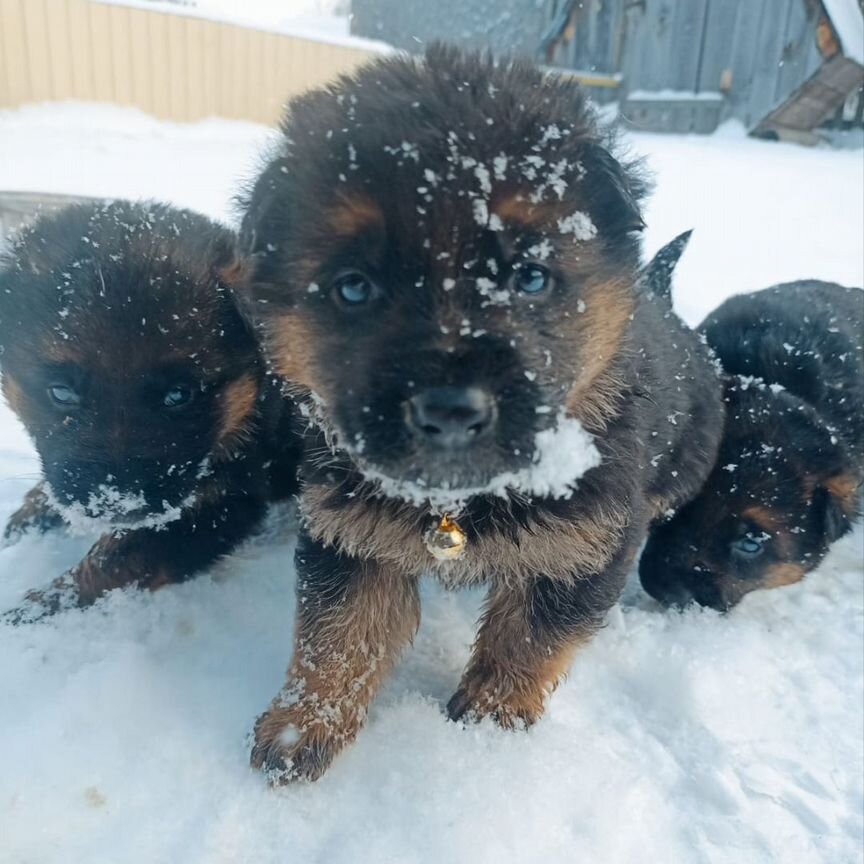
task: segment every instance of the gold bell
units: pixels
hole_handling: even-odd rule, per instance
[[[464,554],[467,544],[467,536],[456,522],[444,515],[439,523],[428,530],[425,535],[425,543],[428,550],[435,559],[442,561],[450,561],[457,560]]]

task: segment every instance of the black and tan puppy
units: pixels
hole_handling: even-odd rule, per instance
[[[427,571],[450,585],[486,583],[490,591],[469,666],[447,709],[451,718],[491,716],[505,728],[534,722],[579,645],[589,639],[619,595],[627,570],[652,518],[694,495],[713,465],[722,409],[719,382],[703,347],[662,302],[637,289],[643,185],[635,171],[615,158],[576,85],[520,64],[501,64],[439,48],[419,60],[398,57],[374,62],[328,89],[313,91],[289,104],[281,146],[251,192],[243,229],[255,272],[246,288],[247,309],[259,326],[272,362],[305,402],[314,426],[302,475],[304,528],[298,547],[298,615],[295,653],[286,685],[257,723],[252,761],[278,780],[317,777],[360,728],[375,691],[419,623],[418,577]]]
[[[108,589],[136,582],[151,588],[185,578],[227,553],[257,526],[269,498],[293,490],[298,446],[286,431],[291,418],[272,382],[268,388],[254,337],[238,313],[220,272],[236,268],[235,236],[200,215],[159,205],[120,203],[78,206],[44,218],[23,232],[0,265],[0,356],[5,397],[32,437],[45,475],[6,526],[7,541],[29,528],[42,530],[66,523],[105,533],[82,562],[44,591],[32,593],[23,607],[6,615],[13,620],[32,619],[67,605],[86,605]]]
[[[848,531],[857,513],[864,463],[864,291],[823,282],[801,281],[731,298],[710,314],[700,328],[728,374],[725,390],[727,406],[725,430],[717,464],[700,495],[653,533],[640,560],[640,578],[645,589],[664,604],[682,605],[692,601],[723,610],[735,605],[747,592],[795,583],[820,563],[831,543]]]

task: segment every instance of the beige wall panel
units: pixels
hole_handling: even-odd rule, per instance
[[[53,98],[47,22],[48,18],[45,8],[45,0],[27,0],[23,7],[25,31],[25,48],[28,64],[30,91],[29,98],[34,101],[47,101]]]
[[[93,97],[96,101],[111,102],[115,100],[113,47],[112,43],[110,25],[110,6],[97,3],[87,3],[87,8],[90,30],[90,45],[92,65]]]
[[[50,10],[50,15],[45,15],[45,21],[51,93],[51,99],[59,101],[81,97],[75,92],[72,65],[72,55],[69,28],[68,0],[44,0],[46,8]]]
[[[149,27],[151,15],[145,11],[131,8],[128,10],[129,48],[129,56],[131,72],[132,97],[131,104],[147,112],[154,113],[153,79],[151,69],[152,44]]]
[[[5,79],[5,88],[12,106],[30,100],[31,89],[29,63],[26,48],[26,29],[24,15],[24,0],[0,0],[0,63]]]
[[[151,86],[151,105],[144,109],[161,118],[172,118],[171,109],[171,84],[169,76],[169,53],[168,32],[169,16],[161,14],[148,14],[147,18],[150,43],[150,52],[148,60]]]
[[[132,34],[130,24],[130,11],[127,7],[117,6],[109,6],[108,11],[109,30],[112,49],[112,65],[114,80],[114,99],[118,104],[127,105],[134,105],[134,94],[132,60]]]
[[[286,99],[349,70],[375,54],[322,42],[193,17],[88,0],[0,0],[0,109],[48,99],[75,99],[132,105],[157,117],[189,122],[212,115],[273,124],[277,123]]]
[[[188,92],[187,49],[185,35],[185,19],[167,20],[169,93],[170,117],[180,120],[186,120],[188,116]]]

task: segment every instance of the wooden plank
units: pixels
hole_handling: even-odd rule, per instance
[[[93,77],[91,34],[87,7],[76,0],[69,3],[68,12],[67,48],[71,62],[74,99],[91,100],[95,98],[95,93]]]
[[[714,91],[719,90],[723,82],[724,71],[733,69],[732,58],[734,47],[736,19],[741,0],[712,0],[708,6],[708,15],[699,76],[696,86],[697,91]],[[731,81],[733,88],[736,83],[733,76]]]
[[[698,83],[699,62],[703,41],[703,29],[705,22],[707,0],[676,0],[671,30],[671,44],[667,76],[663,86],[676,91],[694,91]]]
[[[129,8],[127,12],[129,39],[125,47],[128,53],[130,62],[132,93],[132,104],[145,111],[154,113],[153,79],[151,65],[153,52],[151,35],[149,26],[151,15],[143,10]],[[122,44],[118,50],[124,50]]]
[[[96,3],[84,3],[80,7],[87,16],[90,36],[90,60],[92,68],[91,84],[93,88],[91,98],[97,101],[112,102],[116,99],[114,84],[114,64],[109,17],[110,7]]]
[[[75,97],[71,52],[68,38],[69,24],[69,0],[45,0],[46,10],[50,9],[50,13],[45,16],[46,37],[48,54],[51,96],[52,100],[67,100]]]
[[[3,26],[0,32],[0,47],[5,75],[8,104],[13,107],[30,101],[32,91],[30,79],[30,71],[26,48],[25,0],[0,0],[0,20]]]
[[[134,105],[134,91],[131,53],[129,49],[133,38],[130,28],[130,10],[126,7],[112,5],[108,7],[108,19],[112,51],[112,71],[114,95],[114,102],[123,105]]]
[[[177,16],[166,16],[167,51],[168,91],[171,119],[181,122],[189,120],[187,89],[188,85],[187,62],[187,48],[184,37],[183,20]]]
[[[23,6],[25,30],[25,49],[28,66],[30,90],[28,96],[29,101],[48,101],[52,99],[50,55],[47,37],[47,16],[42,0],[30,0]]]
[[[204,32],[203,21],[191,18],[183,18],[182,23],[185,50],[186,90],[187,100],[186,119],[191,121],[203,119],[206,115],[205,77],[207,66],[204,50]]]
[[[202,37],[202,66],[201,70],[203,95],[203,104],[202,113],[204,117],[219,116],[219,105],[218,94],[220,85],[219,75],[222,65],[218,50],[219,40],[219,31],[218,24],[210,21],[203,21],[201,29]]]
[[[172,85],[169,67],[168,16],[163,14],[148,14],[147,21],[150,50],[148,60],[151,94],[151,101],[146,110],[158,117],[168,119],[172,119],[171,89]]]
[[[760,27],[755,60],[751,79],[747,111],[752,123],[756,122],[776,106],[777,77],[784,44],[784,26],[778,26],[778,22],[784,22],[789,2],[798,2],[798,0],[762,0],[763,13]]]

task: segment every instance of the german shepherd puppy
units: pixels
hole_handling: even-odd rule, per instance
[[[640,561],[640,578],[647,592],[666,605],[683,605],[691,601],[722,610],[730,609],[749,591],[792,584],[820,563],[831,543],[848,531],[857,512],[864,467],[864,291],[812,280],[790,283],[731,298],[710,314],[700,327],[726,371],[726,424],[717,464],[700,495],[652,533]]]
[[[22,607],[6,615],[7,620],[31,620],[64,607],[88,604],[107,590],[132,583],[152,588],[190,576],[229,552],[257,526],[269,498],[289,494],[294,489],[299,439],[289,436],[290,411],[266,377],[254,337],[238,313],[221,272],[237,266],[234,234],[201,216],[162,205],[119,203],[74,206],[26,228],[0,265],[0,341],[4,395],[36,444],[44,476],[6,526],[7,542],[28,529],[44,530],[65,524],[105,533],[82,562],[45,590],[33,592]]]
[[[281,144],[249,195],[243,233],[253,272],[241,291],[273,365],[302,401],[311,422],[302,472],[304,525],[297,550],[298,610],[294,657],[285,686],[256,724],[252,762],[276,781],[318,777],[361,726],[376,689],[419,625],[418,577],[429,572],[451,586],[486,583],[490,589],[470,663],[446,710],[452,719],[491,717],[504,727],[524,726],[540,718],[546,698],[619,596],[626,574],[651,520],[695,495],[714,462],[722,412],[719,381],[705,349],[668,307],[637,287],[643,184],[635,168],[616,159],[577,85],[520,63],[501,64],[437,46],[421,60],[402,57],[374,61],[329,88],[313,91],[289,103]]]

